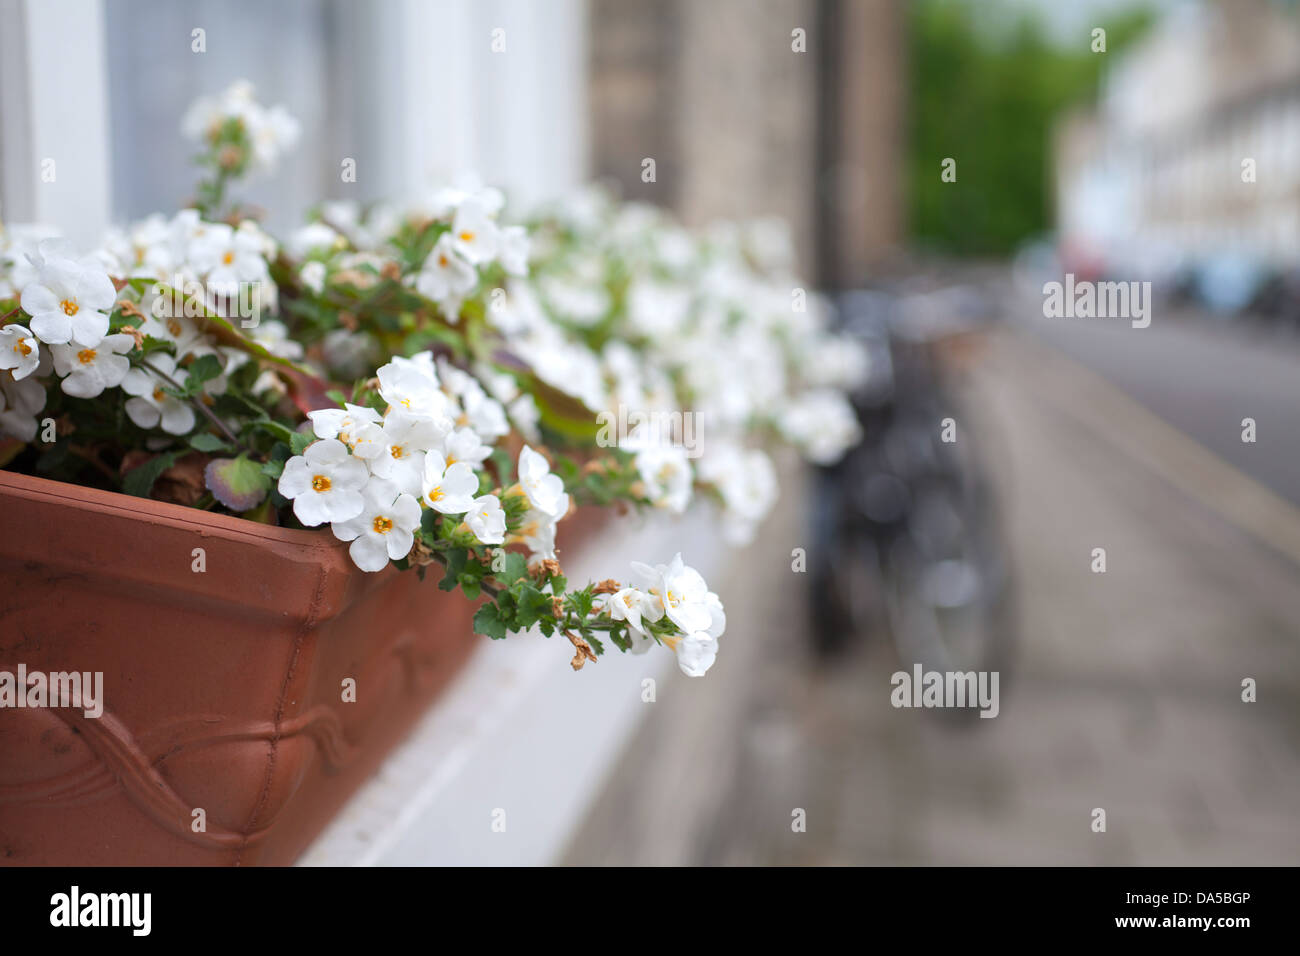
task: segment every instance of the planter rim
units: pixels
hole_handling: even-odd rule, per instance
[[[334,551],[344,544],[331,535],[320,533],[328,529],[293,529],[270,525],[234,516],[210,512],[173,503],[144,498],[0,469],[0,489],[8,489],[24,497],[36,498],[102,512],[164,520],[168,524],[206,528],[272,543],[288,544],[297,547]]]

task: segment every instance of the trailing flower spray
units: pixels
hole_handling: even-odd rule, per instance
[[[784,437],[817,463],[833,462],[858,436],[845,394],[869,372],[861,349],[823,329],[822,307],[793,278],[787,233],[771,223],[687,233],[658,211],[588,192],[507,225],[502,193],[470,182],[397,203],[324,202],[281,244],[264,232],[251,214],[227,203],[228,188],[246,175],[269,175],[299,135],[287,110],[259,106],[248,83],[196,104],[183,121],[206,173],[189,208],[112,231],[88,254],[35,226],[0,230],[0,465],[269,522],[329,528],[364,572],[437,567],[441,587],[480,601],[474,629],[494,639],[531,628],[572,642],[574,669],[596,659],[609,643],[626,652],[668,647],[685,674],[700,676],[713,664],[726,621],[722,603],[679,553],[664,565],[633,564],[629,578],[570,586],[559,563],[558,526],[578,505],[654,508],[680,514],[702,496],[718,509],[728,538],[749,541],[780,494],[763,442]],[[610,438],[608,421],[639,423]]]

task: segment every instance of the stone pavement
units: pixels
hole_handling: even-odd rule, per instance
[[[993,466],[1016,568],[1021,642],[1013,672],[1003,674],[1000,716],[953,725],[924,711],[891,708],[889,676],[899,665],[891,647],[876,634],[834,666],[817,666],[808,655],[803,579],[790,571],[790,548],[806,545],[798,474],[785,476],[785,496],[762,539],[735,560],[729,579],[710,582],[727,597],[729,625],[717,666],[704,680],[668,679],[563,859],[573,864],[1296,864],[1300,854],[1300,566],[1290,546],[1300,513],[1199,449],[1175,446],[1165,425],[1046,347],[1003,330],[972,375],[964,415]],[[1090,571],[1092,548],[1107,548],[1107,573]],[[1241,680],[1258,681],[1258,703],[1241,702]],[[1092,809],[1106,809],[1107,832],[1091,832]],[[807,832],[791,832],[793,809],[806,810]]]

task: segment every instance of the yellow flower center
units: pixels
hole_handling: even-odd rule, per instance
[[[79,310],[79,306],[74,300],[66,299],[60,303],[62,309],[67,316],[73,316],[77,314]]]
[[[31,354],[32,349],[23,340],[19,340],[12,350],[25,357]]]
[[[97,354],[94,349],[83,349],[77,353],[77,357],[80,363],[84,365],[89,365],[95,361]]]
[[[393,526],[393,522],[389,519],[382,516],[376,516],[373,520],[372,526],[375,533],[381,534],[385,534],[389,532]]]
[[[460,239],[465,242],[472,242],[475,238],[475,233],[471,231],[462,231],[459,235]]]
[[[158,386],[153,390],[152,396],[155,401],[160,403],[164,401],[167,396],[162,387]]]
[[[404,446],[397,445],[393,445],[390,450],[391,457],[395,459],[402,459],[405,453]]]
[[[233,251],[227,251],[222,257],[223,264],[228,265],[232,265],[234,258]]]
[[[182,331],[181,323],[175,318],[171,318],[167,321],[166,326],[170,334],[174,337],[179,337]]]
[[[312,477],[311,485],[312,489],[317,492],[325,492],[329,490],[331,486],[331,482],[328,476],[322,475],[316,475]]]
[[[440,500],[445,496],[440,486],[436,486],[428,492],[427,497],[430,502],[435,502]]]
[[[449,265],[449,260],[445,254],[440,254],[438,262],[441,267],[445,268]]]

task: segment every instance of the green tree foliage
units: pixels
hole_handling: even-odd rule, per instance
[[[910,231],[914,244],[939,253],[963,256],[993,256],[1009,254],[1020,242],[1049,228],[1051,215],[1050,174],[1052,125],[1065,108],[1094,99],[1102,72],[1115,56],[1146,30],[1153,18],[1149,10],[1139,7],[1096,24],[1106,29],[1107,53],[1092,53],[1091,27],[1082,28],[1069,46],[1049,36],[1037,15],[995,0],[915,0],[909,4],[909,41],[910,123],[907,166]],[[941,181],[941,164],[948,156],[956,160],[956,182]]]

